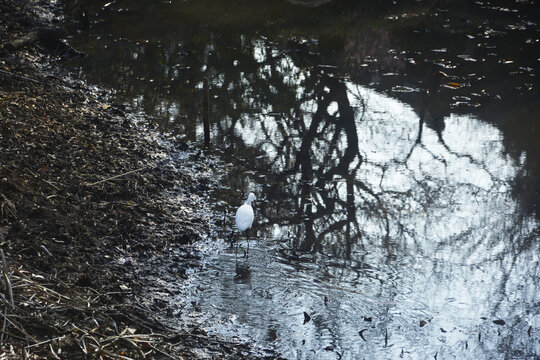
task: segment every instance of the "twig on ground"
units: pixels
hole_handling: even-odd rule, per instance
[[[0,73],[10,76],[37,83],[40,83],[40,81],[21,75],[17,74],[4,70],[0,69]]]
[[[2,333],[0,337],[0,345],[2,345],[4,340],[4,336],[6,328],[7,322],[7,305],[4,310],[4,314],[3,315],[4,319],[3,324]]]
[[[49,347],[51,352],[53,355],[55,359],[61,359],[56,353],[53,348],[51,343],[49,343]]]
[[[7,266],[3,250],[1,248],[0,250],[0,254],[2,262],[3,274],[4,283],[6,288],[7,295],[9,296],[9,301],[12,306],[14,306],[13,292],[11,282],[9,278],[9,276],[7,272]]]
[[[151,344],[149,344],[149,347],[153,349],[155,351],[164,355],[169,358],[174,359],[176,359],[177,358],[156,347]]]
[[[4,194],[0,193],[0,194],[4,200],[1,205],[1,214],[4,215],[4,208],[8,208],[7,209],[11,215],[15,218],[17,218],[16,213],[16,208],[12,201],[9,200]]]
[[[66,337],[66,335],[61,335],[63,336],[55,337],[55,338],[43,341],[30,345],[26,346],[25,349],[29,349],[34,347],[49,343],[50,342],[57,340],[60,340]]]
[[[117,175],[106,178],[96,182],[85,184],[88,186],[93,186],[104,182],[118,178],[129,174],[143,170],[145,168],[139,168],[134,170],[133,170]]]

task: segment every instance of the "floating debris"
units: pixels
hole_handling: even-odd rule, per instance
[[[303,313],[304,315],[304,320],[303,324],[304,324],[308,323],[311,319],[311,317],[308,313],[304,311]]]
[[[393,92],[410,93],[413,92],[418,92],[419,90],[419,89],[411,87],[398,85],[398,86],[391,87]]]
[[[459,83],[453,82],[448,82],[443,85],[443,86],[447,88],[453,89],[457,89],[463,86]]]
[[[363,329],[359,331],[359,334],[361,338],[365,341],[367,341],[363,335],[363,333],[368,329]]]

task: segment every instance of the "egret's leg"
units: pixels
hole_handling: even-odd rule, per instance
[[[228,239],[230,243],[230,248],[232,249],[234,245],[234,231],[232,231],[231,234],[230,234]]]
[[[236,238],[235,254],[235,258],[237,258],[238,246],[241,234],[240,232]]]
[[[250,229],[249,227],[246,231],[247,243],[247,252],[246,257],[248,256],[249,252],[249,241]]]

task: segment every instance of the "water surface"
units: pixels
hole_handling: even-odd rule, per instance
[[[115,90],[117,101],[148,117],[172,141],[203,141],[202,98],[209,96],[211,152],[229,163],[222,187],[211,195],[220,230],[201,245],[202,266],[191,274],[181,296],[169,300],[179,307],[179,322],[197,323],[212,333],[254,340],[259,346],[276,348],[287,358],[325,359],[388,358],[535,358],[540,352],[537,336],[540,317],[538,203],[539,151],[538,102],[539,35],[533,2],[464,3],[455,1],[428,2],[300,1],[193,1],[149,3],[144,1],[66,2],[67,11],[80,19],[70,44],[89,56],[69,62],[73,69],[91,82]],[[235,211],[250,190],[256,194],[256,218],[247,259],[242,257],[247,242],[242,238],[239,259],[228,243]],[[249,271],[237,274],[237,265],[249,266]],[[210,83],[208,94],[202,90],[205,77]]]

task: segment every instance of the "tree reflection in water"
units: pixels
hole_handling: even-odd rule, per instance
[[[521,165],[504,152],[499,130],[470,116],[451,115],[444,118],[444,126],[431,129],[425,126],[424,112],[417,116],[413,109],[386,96],[336,77],[318,68],[303,70],[286,54],[269,69],[276,88],[293,76],[306,79],[289,86],[296,99],[289,112],[276,113],[271,111],[272,103],[259,102],[262,114],[242,116],[219,131],[229,131],[236,144],[245,144],[235,153],[252,155],[242,159],[246,169],[256,170],[247,183],[237,183],[243,168],[230,176],[232,188],[259,188],[267,197],[267,205],[259,209],[259,236],[285,236],[287,229],[294,235],[296,252],[313,254],[308,258],[318,264],[318,279],[330,287],[344,288],[364,294],[378,294],[384,301],[369,304],[380,312],[380,327],[403,327],[412,334],[416,332],[412,324],[406,325],[396,313],[406,314],[417,320],[424,316],[436,319],[441,328],[462,329],[445,339],[461,350],[472,334],[495,332],[478,320],[482,313],[490,321],[499,317],[514,317],[510,332],[524,334],[534,318],[527,315],[536,300],[534,281],[529,282],[527,291],[523,291],[522,278],[533,279],[538,276],[538,229],[534,219],[522,214],[509,192]],[[490,351],[499,341],[478,343],[478,352]],[[524,338],[517,335],[513,346],[523,342]],[[323,321],[320,330],[323,334],[329,325]],[[445,350],[447,354],[460,354],[450,347]],[[439,341],[433,337],[430,347]]]

